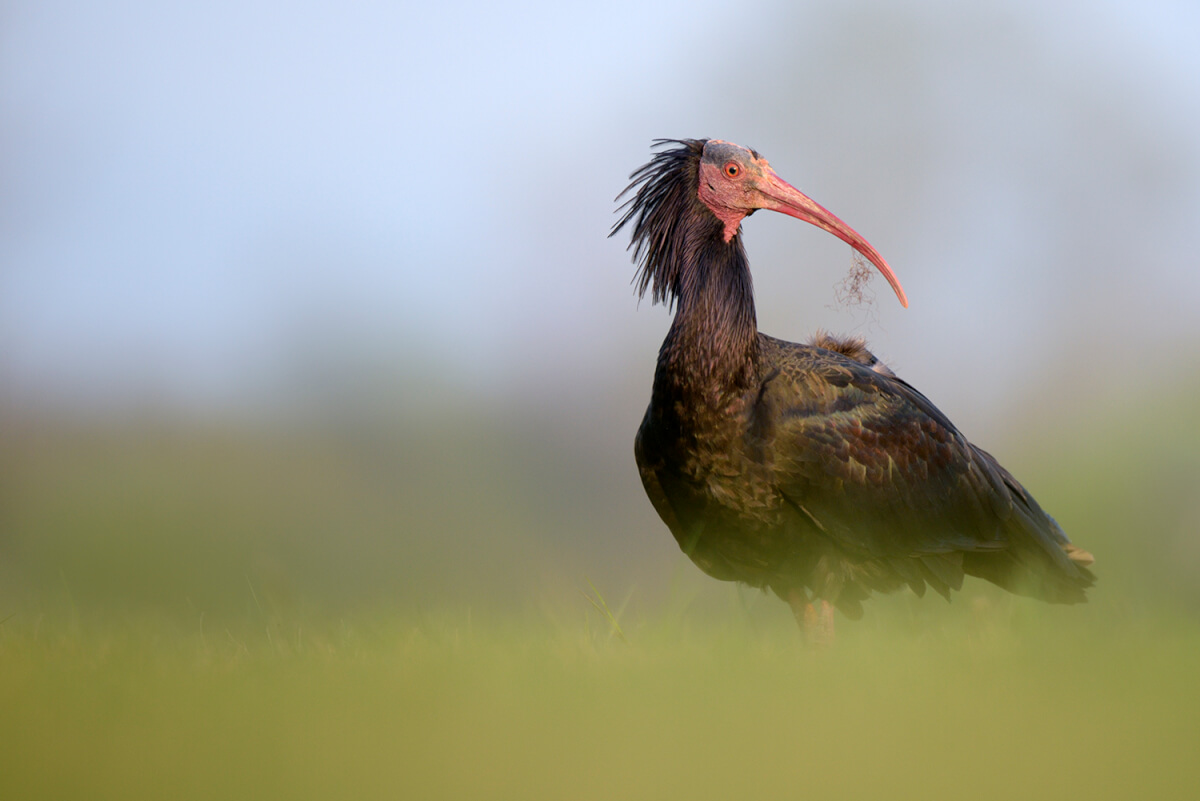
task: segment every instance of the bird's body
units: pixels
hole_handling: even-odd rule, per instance
[[[964,574],[980,576],[1010,590],[1063,604],[1082,601],[1092,580],[1089,554],[1072,546],[1057,524],[991,456],[970,444],[933,404],[876,359],[859,339],[839,339],[820,333],[809,346],[786,342],[758,333],[749,270],[740,235],[740,220],[757,208],[772,208],[816,224],[851,243],[880,268],[906,306],[903,290],[880,255],[841,221],[779,179],[758,154],[727,142],[679,141],[633,175],[635,192],[614,232],[632,221],[635,253],[641,264],[639,289],[676,306],[674,321],[659,353],[651,401],[637,435],[634,451],[647,495],[685,553],[710,576],[774,590],[805,620],[810,597],[858,618],[866,596],[907,586],[922,595],[927,584],[945,596],[961,586]]]

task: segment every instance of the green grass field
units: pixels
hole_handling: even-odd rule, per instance
[[[897,629],[844,626],[840,642],[825,650],[804,649],[789,621],[750,613],[624,625],[627,641],[610,636],[598,614],[568,626],[532,614],[484,621],[462,614],[366,613],[337,620],[240,621],[237,625],[136,616],[99,618],[46,616],[0,627],[0,794],[5,798],[722,798],[746,793],[854,798],[1194,798],[1200,782],[1200,634],[1180,625],[1039,614],[1032,605],[1017,601],[950,616],[935,614]],[[902,618],[903,603],[887,610]]]
[[[1192,414],[1185,397],[1100,440],[1060,431],[1003,458],[1083,546],[1096,553],[1099,582],[1087,606],[1051,608],[971,581],[953,603],[903,594],[871,600],[860,623],[838,619],[838,641],[828,649],[805,648],[786,607],[771,597],[709,580],[685,562],[640,497],[631,464],[581,469],[578,449],[531,451],[522,434],[438,429],[394,439],[176,427],[47,425],[8,419],[0,440],[0,799],[67,798],[478,798],[553,799],[786,797],[932,799],[1195,799],[1200,793],[1200,599],[1196,581],[1200,433],[1181,424]],[[451,503],[445,486],[472,488]]]

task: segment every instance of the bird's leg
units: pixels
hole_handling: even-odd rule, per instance
[[[800,628],[802,633],[806,633],[808,629],[809,611],[813,609],[808,600],[807,594],[803,588],[791,588],[787,592],[784,598],[789,605]]]
[[[833,619],[833,607],[827,600],[821,599],[819,609],[809,599],[807,594],[803,588],[791,588],[787,594],[786,599],[792,610],[806,642],[821,646],[828,645],[832,642],[834,634]]]
[[[827,600],[822,598],[820,605],[819,618],[816,635],[817,641],[823,644],[832,644],[834,637],[834,628],[833,605]]]

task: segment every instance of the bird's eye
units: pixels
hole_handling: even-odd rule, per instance
[[[727,176],[731,178],[736,178],[740,173],[740,167],[736,163],[730,162],[725,165],[724,171]]]

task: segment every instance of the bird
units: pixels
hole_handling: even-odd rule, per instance
[[[931,401],[876,358],[862,339],[819,332],[805,345],[780,340],[758,331],[751,275],[741,228],[742,221],[759,209],[776,211],[817,226],[849,244],[884,276],[903,307],[909,303],[899,280],[878,251],[840,219],[778,176],[758,151],[718,139],[658,139],[651,160],[630,174],[609,237],[629,228],[636,294],[667,306],[673,320],[657,355],[650,401],[635,438],[635,458],[646,495],[684,553],[708,576],[770,591],[788,604],[805,635],[820,642],[832,639],[834,608],[851,620],[861,618],[867,597],[908,588],[921,597],[928,586],[948,600],[968,576],[980,577],[1011,592],[1059,604],[1082,603],[1095,580],[1092,555],[1073,543],[1026,489],[987,452],[973,445]]]

